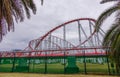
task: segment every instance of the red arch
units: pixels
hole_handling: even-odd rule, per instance
[[[75,19],[64,23],[54,28],[48,32],[43,36],[42,35],[42,39],[40,36],[40,42],[39,40],[38,44],[34,47],[37,48],[41,41],[50,34],[54,31],[61,27],[65,26],[67,24],[77,21],[86,20],[93,21],[95,24],[96,20],[95,19],[89,18],[78,18],[80,19]],[[87,40],[92,37],[92,36],[95,32],[95,29],[94,31],[90,37],[88,37],[88,39],[86,39],[83,43],[87,41]]]

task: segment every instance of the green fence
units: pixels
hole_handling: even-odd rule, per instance
[[[16,58],[0,58],[0,72],[22,72],[39,73],[52,73],[56,74],[67,73],[79,73],[90,74],[88,73],[97,74],[115,74],[115,69],[114,64],[110,64],[107,58],[105,57],[32,57],[26,58],[22,57],[20,58],[14,57]]]

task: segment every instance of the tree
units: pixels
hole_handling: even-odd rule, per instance
[[[109,16],[115,12],[116,12],[116,16],[115,21],[111,26],[111,27],[107,32],[105,35],[104,39],[103,40],[103,46],[110,46],[110,53],[109,54],[111,58],[115,63],[116,65],[116,70],[118,74],[120,71],[120,0],[102,0],[101,3],[111,2],[112,1],[116,1],[117,3],[113,6],[104,11],[98,18],[96,24],[96,29],[98,32],[102,24],[108,16]]]
[[[33,14],[36,14],[36,7],[33,0],[0,0],[0,42],[2,40],[3,36],[7,34],[7,32],[12,30],[13,32],[14,30],[14,21],[19,22],[20,20],[20,22],[24,21],[25,14],[24,13],[25,11],[27,18],[30,18],[30,10],[32,10]],[[41,4],[43,4],[43,0],[41,0]]]

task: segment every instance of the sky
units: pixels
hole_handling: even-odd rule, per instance
[[[21,49],[21,50],[25,49],[28,45],[29,41],[40,37],[44,35],[47,32],[53,28],[67,21],[78,18],[92,18],[97,19],[102,12],[106,9],[113,5],[114,3],[110,2],[112,3],[100,4],[100,1],[102,0],[44,0],[44,3],[42,7],[40,1],[41,0],[34,0],[37,6],[37,11],[36,15],[31,14],[31,18],[29,19],[25,19],[24,22],[16,23],[15,24],[15,30],[14,32],[10,32],[5,36],[0,44],[0,51],[8,51],[16,49]],[[113,19],[113,17],[110,17],[106,23],[104,24],[111,24],[108,21],[111,19]],[[106,30],[106,27],[108,30],[108,26],[104,26]]]

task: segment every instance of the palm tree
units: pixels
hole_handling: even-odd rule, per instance
[[[115,21],[111,26],[111,27],[107,32],[104,38],[103,42],[103,46],[110,46],[110,50],[109,54],[112,60],[113,61],[114,61],[116,65],[116,70],[118,74],[120,71],[120,0],[102,0],[101,3],[111,2],[112,1],[116,1],[117,3],[113,6],[109,8],[102,13],[97,20],[96,25],[96,30],[99,31],[99,29],[106,18],[115,12],[116,12],[116,17]]]
[[[17,22],[21,21],[20,22],[24,20],[25,15],[24,12],[26,13],[27,18],[30,18],[30,10],[32,10],[33,14],[36,14],[36,7],[33,0],[0,0],[0,42],[2,40],[3,36],[7,34],[7,32],[12,30],[13,32],[14,30],[14,20]],[[41,4],[43,4],[43,0],[41,0]]]

